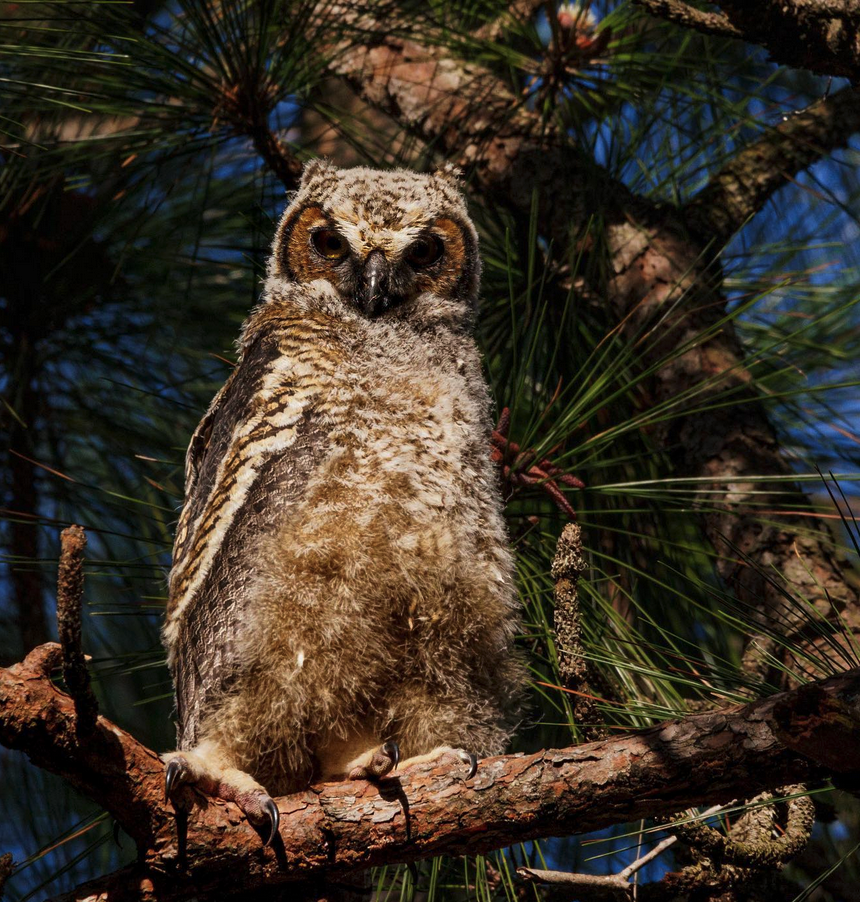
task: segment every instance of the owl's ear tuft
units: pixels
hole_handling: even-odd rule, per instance
[[[447,162],[434,171],[435,177],[447,182],[453,187],[457,189],[462,189],[462,170],[451,162]]]
[[[323,158],[318,158],[307,162],[303,167],[300,186],[300,190],[310,183],[311,180],[327,172],[331,172],[335,171],[337,167],[330,161]]]

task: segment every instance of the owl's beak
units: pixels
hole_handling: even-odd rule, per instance
[[[365,262],[363,273],[363,289],[359,294],[359,302],[364,313],[371,317],[383,312],[390,306],[390,300],[388,296],[389,270],[388,262],[382,250],[375,249],[369,254]]]

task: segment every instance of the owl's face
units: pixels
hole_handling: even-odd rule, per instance
[[[477,298],[480,270],[476,233],[452,173],[425,175],[403,170],[387,172],[363,168],[343,170],[317,161],[306,166],[300,189],[284,214],[276,234],[269,269],[269,291],[280,281],[305,284],[318,280],[328,281],[349,310],[370,319],[391,318],[465,325],[472,321]]]

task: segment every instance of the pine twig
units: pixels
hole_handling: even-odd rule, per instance
[[[596,709],[588,679],[588,669],[582,642],[582,632],[577,584],[579,577],[588,567],[583,555],[581,527],[575,523],[570,523],[564,529],[559,539],[551,571],[555,584],[555,600],[554,631],[559,660],[559,673],[563,685],[574,693],[573,715],[587,741],[606,737],[606,733]]]
[[[63,530],[61,537],[61,552],[58,570],[57,599],[57,615],[59,639],[62,647],[63,675],[66,686],[74,702],[77,719],[77,730],[80,736],[92,735],[98,713],[98,706],[90,684],[90,677],[82,650],[81,637],[82,630],[81,617],[83,589],[83,555],[87,540],[83,526],[73,525]]]

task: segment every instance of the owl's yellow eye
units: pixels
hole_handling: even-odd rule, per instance
[[[443,243],[438,237],[430,235],[420,238],[414,242],[407,250],[406,255],[407,262],[414,267],[419,268],[428,266],[435,262],[441,257],[443,250]]]
[[[311,239],[314,249],[322,256],[328,259],[338,259],[342,258],[347,254],[348,246],[344,237],[334,230],[322,228],[312,233]]]

